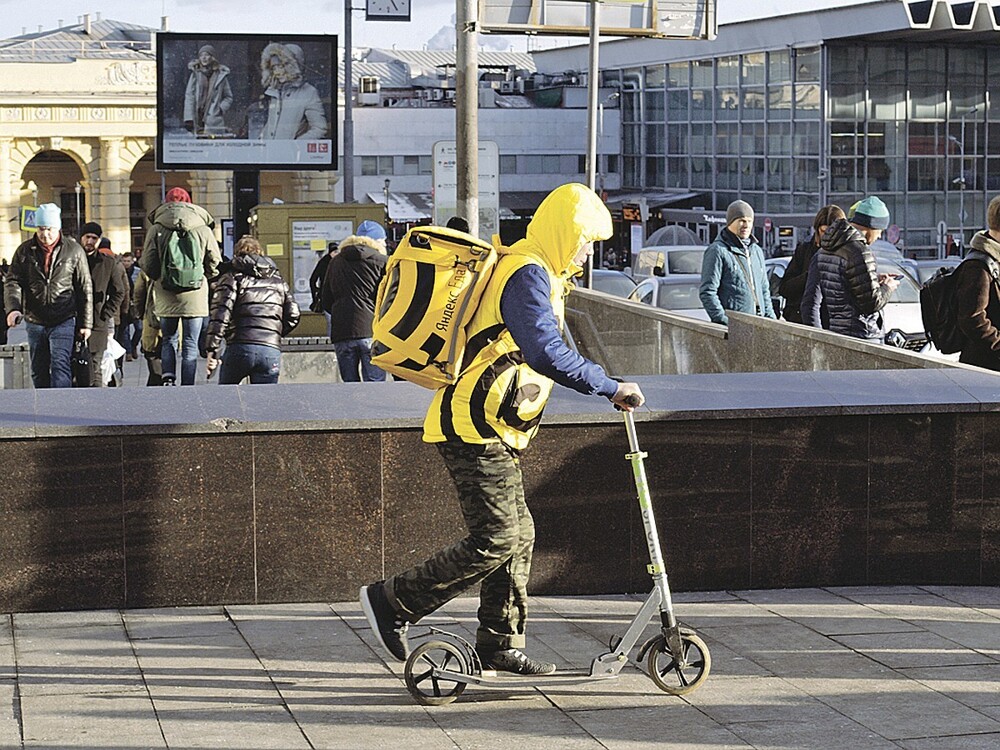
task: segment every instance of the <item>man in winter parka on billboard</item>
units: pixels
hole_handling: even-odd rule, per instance
[[[561,337],[565,296],[572,287],[570,280],[593,253],[593,242],[612,236],[611,215],[598,196],[582,184],[567,184],[555,189],[542,202],[528,226],[526,238],[503,250],[470,324],[465,366],[454,383],[437,390],[425,419],[423,441],[436,444],[455,483],[469,534],[415,567],[361,589],[361,605],[381,645],[398,661],[408,656],[407,628],[474,584],[481,583],[476,648],[484,667],[524,675],[553,673],[555,666],[524,654],[528,582],[535,530],[524,495],[519,456],[536,432],[554,381],[586,395],[601,395],[623,409],[632,410],[630,398],[640,405],[643,399],[639,385],[613,381],[602,368],[568,347]]]

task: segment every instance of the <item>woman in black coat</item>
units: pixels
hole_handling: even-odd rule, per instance
[[[820,240],[829,226],[839,219],[845,218],[845,212],[835,204],[822,207],[813,220],[813,236],[809,240],[799,243],[787,267],[779,287],[779,293],[786,300],[782,316],[786,320],[797,323],[803,323],[800,308],[811,260],[819,248]]]
[[[220,277],[215,284],[211,305],[206,343],[209,378],[219,363],[217,354],[224,338],[226,342],[219,379],[222,384],[237,384],[248,376],[253,384],[278,382],[281,358],[281,338],[291,332],[299,322],[300,314],[299,307],[273,261],[262,253],[259,241],[246,235],[235,246],[231,270]]]

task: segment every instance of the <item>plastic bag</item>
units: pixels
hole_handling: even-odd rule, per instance
[[[116,369],[116,360],[126,355],[126,351],[115,338],[109,337],[107,346],[103,354],[101,365],[101,373],[104,383],[109,382],[112,378]]]

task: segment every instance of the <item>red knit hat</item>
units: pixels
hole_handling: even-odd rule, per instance
[[[191,198],[189,193],[184,188],[178,187],[173,187],[166,194],[166,202],[179,202],[192,203]]]

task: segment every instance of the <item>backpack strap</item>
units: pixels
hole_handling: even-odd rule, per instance
[[[1000,264],[989,254],[979,250],[971,250],[966,254],[966,259],[976,260],[986,265],[994,283],[1000,284]]]

